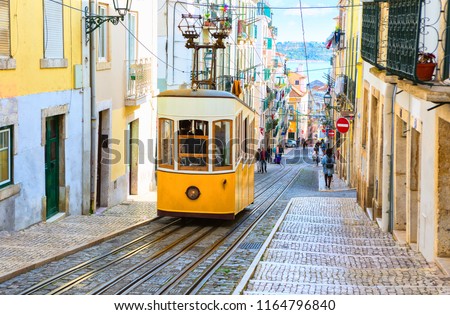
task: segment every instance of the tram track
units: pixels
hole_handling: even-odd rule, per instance
[[[36,284],[19,294],[129,294],[144,284],[162,273],[169,274],[170,264],[176,264],[178,260],[187,260],[184,256],[197,246],[204,247],[205,239],[214,243],[208,247],[203,249],[200,257],[184,264],[184,268],[149,294],[169,294],[200,265],[207,259],[215,254],[234,234],[238,235],[229,247],[236,249],[239,245],[264,216],[264,211],[269,212],[270,206],[274,204],[297,176],[299,171],[284,184],[278,185],[270,185],[269,182],[280,184],[291,171],[290,167],[283,167],[283,172],[274,174],[255,185],[255,203],[248,210],[243,212],[240,219],[220,237],[212,237],[217,230],[229,223],[224,222],[218,225],[201,225],[190,231],[181,230],[188,226],[188,220],[175,219],[164,226],[139,237],[102,255],[93,258]],[[216,259],[210,268],[203,269],[199,278],[186,290],[181,294],[196,294],[201,287],[229,256],[229,252],[223,251]],[[150,253],[145,254],[138,263],[124,262],[135,256],[142,254],[153,246],[162,248]],[[171,243],[165,244],[169,236],[178,232],[181,236]],[[169,232],[151,240],[145,240],[169,228],[173,227]],[[105,277],[102,272],[113,274],[106,281],[99,280]],[[155,218],[151,223],[155,222],[161,218]],[[192,220],[194,225],[200,221]],[[79,289],[86,286],[89,290]],[[268,197],[261,199],[264,194]],[[146,241],[138,246],[137,243]],[[124,263],[123,267],[116,267]],[[278,186],[274,191],[273,186]],[[269,206],[263,207],[269,202]],[[243,226],[248,223],[248,227]],[[272,187],[267,189],[268,185]]]
[[[284,187],[278,188],[279,192],[278,197],[271,201],[269,205],[262,209],[266,201],[273,197],[273,194],[269,194],[261,203],[248,213],[240,220],[220,238],[215,241],[209,248],[205,249],[201,256],[194,260],[156,290],[151,294],[170,294],[170,291],[177,287],[180,282],[188,277],[195,272],[197,267],[209,257],[215,253],[233,234],[237,232],[240,227],[245,229],[239,233],[237,238],[229,245],[230,249],[221,253],[208,268],[201,272],[201,274],[189,289],[180,294],[195,294],[201,287],[229,256],[239,245],[252,230],[264,217],[270,210],[272,205],[277,202],[283,193],[295,179],[301,170],[299,170],[288,182]],[[172,262],[181,255],[181,251],[177,253],[172,253],[171,257],[164,262],[162,262],[144,275],[134,279],[124,287],[114,292],[106,290],[112,286],[106,284],[95,290],[90,292],[90,294],[127,294],[134,293],[133,290],[152,278],[157,276],[157,272],[162,272],[166,268],[168,264]],[[256,218],[246,227],[244,225],[256,214]],[[190,244],[184,248],[191,247],[196,244]],[[117,278],[113,283],[117,283]],[[200,241],[199,238],[196,243]]]
[[[296,174],[291,178],[286,186],[282,187],[276,198],[267,206],[263,209],[261,209],[264,205],[266,201],[270,199],[273,195],[268,197],[258,206],[254,209],[234,227],[213,249],[212,247],[207,254],[210,254],[218,249],[223,243],[227,239],[240,227],[255,214],[256,218],[239,234],[237,238],[227,245],[227,249],[215,258],[214,262],[204,269],[202,272],[182,294],[187,295],[195,295],[200,291],[202,287],[211,277],[214,273],[234,252],[245,239],[252,231],[265,217],[270,211],[275,203],[281,198],[283,194],[298,176],[302,170],[301,167]],[[175,289],[177,284],[186,279],[189,274],[193,272],[197,265],[203,261],[207,255],[205,254],[195,265],[187,266],[182,274],[179,274],[177,277],[157,291],[156,294],[170,294],[170,291]]]
[[[182,223],[183,219],[174,219],[165,225],[157,229],[147,233],[124,244],[102,255],[97,256],[93,258],[64,271],[59,273],[36,284],[19,293],[19,295],[27,295],[35,293],[58,281],[89,267],[121,252],[125,251],[150,237],[167,229],[178,223],[186,224],[188,223]],[[122,256],[125,258],[116,258],[115,262],[123,259],[139,252],[150,246],[158,240],[169,236],[177,230],[178,230],[183,226],[180,226],[159,237],[155,240],[151,242],[146,242]],[[149,224],[157,221],[161,219],[160,217],[156,217],[149,222]],[[186,219],[185,222],[189,222]]]

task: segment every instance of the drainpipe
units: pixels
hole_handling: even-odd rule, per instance
[[[90,206],[90,211],[91,215],[95,210],[96,206],[96,189],[97,167],[97,118],[96,95],[96,54],[95,37],[93,33],[91,33],[89,42],[90,46],[89,59],[90,57],[90,72],[91,94],[91,172],[90,189],[91,193]],[[96,10],[96,0],[90,0],[90,15],[95,14]]]
[[[397,84],[388,84],[385,89],[386,101],[384,108],[383,133],[383,165],[389,167],[383,167],[383,176],[382,189],[383,193],[382,200],[382,210],[381,227],[384,232],[392,232],[393,228],[394,202],[394,187],[393,183],[394,177],[393,171],[394,167],[394,135],[395,127],[394,123],[395,105],[395,99],[397,92]]]

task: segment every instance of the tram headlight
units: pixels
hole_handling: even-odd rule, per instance
[[[189,187],[188,187],[185,193],[189,199],[194,200],[198,199],[200,195],[200,190],[195,186],[191,186]]]

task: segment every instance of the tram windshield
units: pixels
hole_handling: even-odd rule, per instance
[[[159,153],[161,166],[168,168],[173,168],[174,160],[173,153],[174,155],[173,146],[173,131],[174,121],[167,119],[160,119],[160,151]]]
[[[214,135],[213,133],[214,141],[214,170],[232,169],[232,163],[231,156],[232,158],[231,149],[231,121],[214,121]]]
[[[179,120],[178,141],[178,153],[179,169],[190,170],[196,170],[207,171],[207,159],[208,129],[208,122],[200,120]]]

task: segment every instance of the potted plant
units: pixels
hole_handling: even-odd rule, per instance
[[[204,13],[204,26],[210,26],[211,24],[210,16],[211,16],[209,12],[205,12],[207,13]]]
[[[419,80],[424,81],[428,81],[432,80],[432,78],[436,64],[436,57],[434,54],[421,51],[418,54],[418,58],[416,68],[416,75]]]

